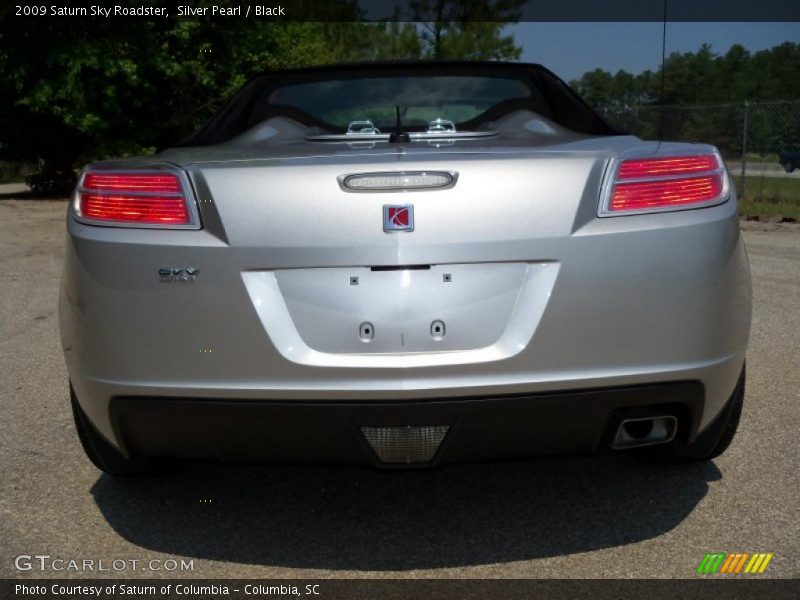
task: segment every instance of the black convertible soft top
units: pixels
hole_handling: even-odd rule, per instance
[[[473,129],[515,110],[526,109],[537,113],[572,131],[590,135],[617,135],[621,133],[611,127],[562,80],[541,65],[524,63],[461,61],[405,61],[401,62],[378,62],[332,65],[268,72],[252,78],[232,99],[228,101],[206,125],[178,145],[181,146],[205,146],[226,142],[267,119],[276,116],[286,116],[306,125],[341,133],[343,129],[289,103],[275,103],[269,99],[280,95],[281,88],[319,82],[334,82],[349,79],[354,80],[436,76],[485,77],[515,79],[525,84],[533,92],[528,96],[500,101],[475,117],[458,124],[460,129]]]

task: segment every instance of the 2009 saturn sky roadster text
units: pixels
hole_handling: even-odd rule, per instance
[[[112,474],[148,473],[190,459],[369,464],[378,467],[429,466],[458,461],[575,452],[626,451],[657,460],[709,459],[723,452],[735,434],[744,395],[744,359],[750,324],[750,282],[746,255],[739,232],[735,191],[716,148],[704,144],[649,142],[613,130],[551,72],[533,64],[435,62],[354,65],[268,73],[252,80],[202,129],[178,146],[151,157],[100,162],[85,167],[69,209],[67,250],[60,305],[61,328],[77,428],[88,455],[98,467]]]

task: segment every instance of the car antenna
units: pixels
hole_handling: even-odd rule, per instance
[[[389,143],[409,143],[411,140],[410,136],[407,132],[403,132],[401,120],[400,107],[396,105],[396,123],[395,132],[390,135],[389,139]]]

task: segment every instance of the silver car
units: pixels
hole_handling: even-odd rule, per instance
[[[358,464],[386,468],[434,466],[452,462],[564,453],[629,452],[650,461],[708,460],[723,452],[734,436],[743,403],[745,354],[751,315],[749,268],[739,229],[735,190],[718,151],[706,144],[645,141],[614,130],[552,73],[537,64],[436,62],[349,65],[267,73],[252,80],[203,128],[177,146],[150,157],[98,162],[85,167],[71,201],[60,309],[61,329],[77,430],[90,460],[114,476],[163,471],[195,459]]]

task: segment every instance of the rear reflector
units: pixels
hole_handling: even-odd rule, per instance
[[[184,226],[192,224],[192,220],[187,201],[180,178],[177,174],[161,172],[108,172],[88,171],[83,177],[78,192],[77,212],[79,217],[100,224],[132,224],[172,226]]]
[[[362,433],[381,462],[399,464],[423,463],[431,461],[435,456],[449,429],[449,425],[423,425],[421,426],[396,426],[374,427],[367,426],[361,427]]]
[[[714,154],[707,155],[666,157],[624,160],[619,165],[609,193],[604,212],[613,214],[626,213],[639,213],[696,207],[716,204],[724,200],[725,194],[724,171],[718,157]]]

